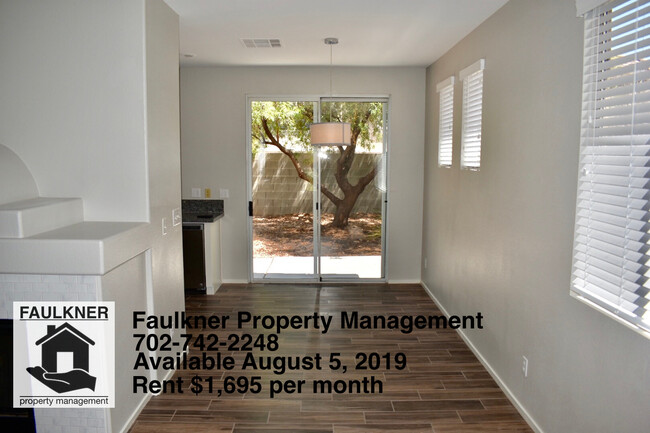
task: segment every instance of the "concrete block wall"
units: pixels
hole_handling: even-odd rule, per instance
[[[268,152],[259,152],[253,162],[253,204],[255,216],[273,216],[298,213],[311,213],[313,201],[313,185],[299,178],[294,166],[288,157],[282,153]],[[366,188],[357,201],[354,212],[380,213],[382,193],[379,189],[380,180],[381,154],[357,154],[349,175],[350,182],[355,185],[359,178],[368,173],[373,165],[377,165],[378,174],[375,178]],[[321,160],[322,184],[339,197],[343,196],[336,182],[334,174],[335,172],[336,156]],[[308,174],[312,175],[311,164],[311,155],[304,153],[295,154]],[[335,207],[329,200],[323,198],[323,212],[330,213],[334,211]]]

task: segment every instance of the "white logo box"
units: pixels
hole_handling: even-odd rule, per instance
[[[114,302],[13,302],[14,311],[13,354],[14,392],[14,408],[34,407],[39,408],[115,408],[115,329]]]

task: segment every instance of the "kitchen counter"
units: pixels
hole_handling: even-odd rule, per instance
[[[199,223],[212,223],[223,217],[224,213],[224,204],[223,200],[199,199],[182,199],[182,220],[184,224],[189,223],[194,224]]]

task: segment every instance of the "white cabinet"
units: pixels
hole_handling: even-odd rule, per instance
[[[214,294],[218,289],[222,283],[221,258],[221,234],[220,221],[218,220],[214,222],[204,224],[205,254],[206,284],[206,294]]]

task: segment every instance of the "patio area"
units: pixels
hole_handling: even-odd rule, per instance
[[[322,256],[321,261],[321,273],[323,278],[357,279],[381,278],[381,254],[371,256]],[[314,279],[314,257],[303,257],[283,256],[281,257],[258,257],[253,259],[254,279],[290,279],[297,278]]]

